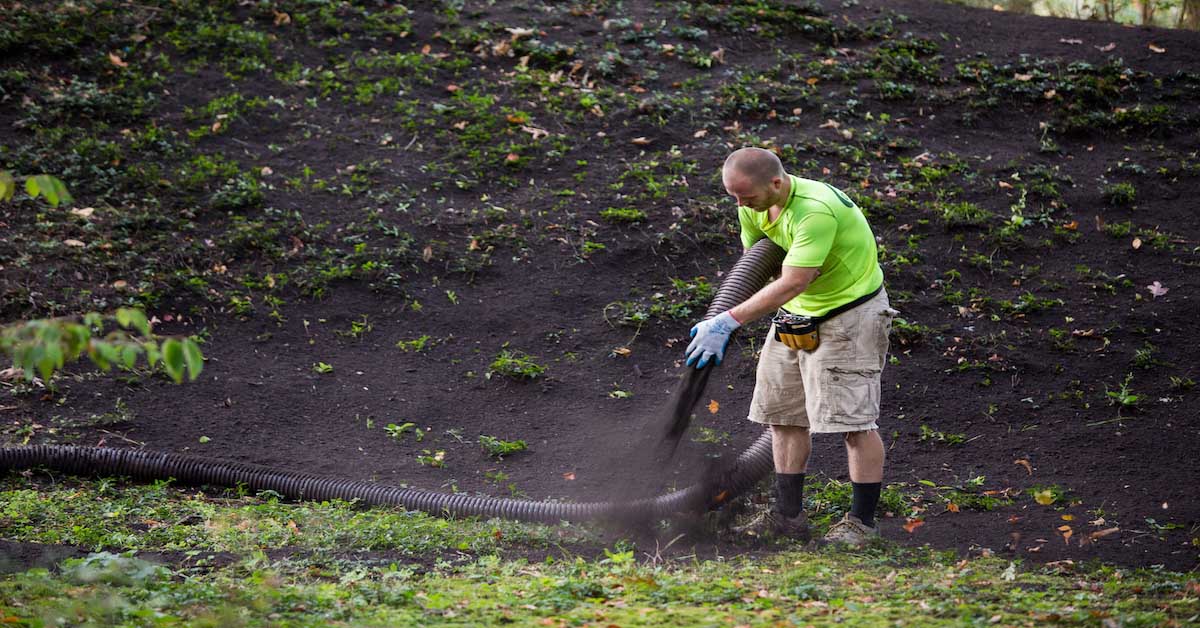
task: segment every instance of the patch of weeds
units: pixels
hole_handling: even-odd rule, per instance
[[[1056,350],[1064,352],[1070,352],[1074,350],[1075,346],[1075,340],[1069,329],[1048,328],[1047,332],[1051,339],[1051,344]]]
[[[706,308],[715,291],[714,287],[703,277],[696,277],[691,280],[671,279],[672,289],[668,292],[655,292],[649,298],[636,301],[621,301],[608,304],[604,309],[605,318],[611,323],[614,319],[618,324],[639,326],[652,319],[663,320],[685,320],[693,318]],[[616,313],[610,318],[610,311]]]
[[[935,430],[926,425],[922,424],[920,427],[920,433],[918,439],[921,442],[935,442],[942,443],[953,446],[962,444],[966,442],[966,434],[962,433],[948,433]]]
[[[415,457],[418,464],[435,468],[445,468],[446,464],[445,459],[445,450],[435,450],[423,449],[421,454]]]
[[[949,226],[976,226],[984,224],[993,216],[992,212],[973,203],[967,202],[937,202],[935,206],[945,224]]]
[[[262,189],[262,185],[256,176],[249,172],[243,172],[238,175],[227,180],[212,196],[210,200],[212,207],[219,210],[239,210],[257,208],[262,206],[265,198]]]
[[[697,427],[697,433],[692,437],[692,441],[698,443],[725,445],[729,442],[731,435],[727,432],[704,426]]]
[[[1129,207],[1133,205],[1136,199],[1136,187],[1130,183],[1118,183],[1105,186],[1101,192],[1102,197],[1107,204],[1114,207]]]
[[[843,482],[836,479],[810,478],[805,485],[805,510],[808,514],[810,523],[818,527],[826,527],[849,511],[852,503],[852,482]],[[909,512],[911,499],[903,492],[904,484],[889,484],[883,488],[880,496],[878,511],[881,516],[887,515],[900,516]]]
[[[357,340],[361,340],[368,333],[373,330],[373,323],[369,320],[368,315],[364,314],[357,320],[351,321],[349,329],[343,330],[333,330],[336,335],[346,338],[352,338]]]
[[[893,321],[890,336],[901,345],[906,347],[915,346],[924,343],[934,334],[934,330],[930,327],[925,325],[913,322],[900,318],[895,318]]]
[[[398,441],[403,441],[407,433],[412,432],[416,437],[417,443],[424,439],[424,431],[416,427],[416,424],[412,422],[405,422],[400,424],[390,423],[383,428],[388,437]]]
[[[1039,297],[1028,291],[1019,296],[1015,301],[1011,300],[1001,300],[997,302],[1002,312],[1009,315],[1022,315],[1045,311],[1055,307],[1059,307],[1064,305],[1064,301],[1060,299],[1055,299]]]
[[[397,341],[395,346],[404,352],[423,352],[434,345],[437,341],[429,335],[425,334],[414,339]]]
[[[647,215],[641,210],[630,207],[610,207],[600,211],[600,217],[608,222],[617,223],[635,223],[644,221]]]
[[[523,440],[512,440],[514,441],[503,440],[493,436],[487,435],[480,435],[478,440],[485,452],[489,455],[501,460],[506,456],[527,450],[527,443]]]
[[[1134,392],[1132,388],[1133,373],[1129,373],[1115,389],[1111,389],[1105,384],[1105,395],[1109,406],[1117,407],[1117,414],[1115,418],[1088,423],[1089,428],[1123,420],[1122,411],[1136,409],[1141,402],[1143,396]]]
[[[1132,361],[1134,367],[1142,369],[1149,369],[1155,366],[1168,366],[1170,365],[1156,358],[1155,355],[1158,351],[1157,347],[1148,341],[1146,341],[1141,348],[1136,350]]]
[[[1170,384],[1169,389],[1173,392],[1180,393],[1190,391],[1195,387],[1196,383],[1191,377],[1169,376]]]
[[[507,342],[505,346],[491,363],[485,375],[485,379],[491,379],[494,373],[515,379],[526,379],[531,380],[543,376],[547,368],[537,363],[534,357],[522,351],[507,349]]]

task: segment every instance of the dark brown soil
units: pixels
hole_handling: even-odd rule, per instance
[[[649,217],[641,226],[604,226],[596,237],[607,249],[581,260],[575,247],[546,239],[527,255],[501,243],[490,265],[471,277],[446,272],[441,259],[418,263],[402,293],[373,291],[361,281],[337,282],[323,299],[290,300],[279,325],[261,313],[247,319],[205,308],[189,314],[197,299],[174,292],[155,310],[161,334],[207,332],[205,371],[199,380],[179,387],[155,377],[128,384],[109,377],[65,379],[57,395],[27,394],[1,403],[4,424],[61,425],[59,435],[37,430],[32,441],[72,443],[189,452],[355,479],[537,499],[613,498],[686,485],[699,475],[708,455],[733,456],[760,434],[744,417],[754,384],[755,327],[736,342],[708,388],[716,413],[701,408],[696,424],[730,435],[720,446],[685,441],[678,463],[661,473],[645,462],[655,432],[646,425],[660,412],[677,380],[690,321],[651,321],[639,330],[606,323],[605,305],[670,289],[669,278],[720,277],[739,253],[735,234],[716,241],[658,239],[678,217],[671,207],[723,193],[713,175],[737,138],[714,130],[737,121],[780,143],[841,142],[817,106],[790,125],[758,113],[689,121],[686,115],[661,128],[630,110],[556,129],[581,140],[564,158],[519,173],[532,187],[494,191],[498,205],[529,212],[535,233],[556,222],[599,221],[608,183],[643,149],[628,140],[645,135],[658,150],[674,144],[701,169],[669,197],[639,206]],[[1009,180],[1014,157],[1058,167],[1075,182],[1064,186],[1057,225],[1075,219],[1079,238],[1073,245],[991,247],[995,268],[964,265],[963,241],[917,205],[873,222],[887,248],[903,252],[908,236],[921,233],[919,265],[884,269],[901,318],[933,329],[919,339],[892,339],[897,362],[885,369],[881,433],[889,449],[885,482],[959,486],[980,475],[987,490],[1012,489],[1016,503],[987,512],[949,512],[935,499],[910,533],[900,517],[883,519],[883,535],[903,544],[1003,553],[1035,561],[1092,560],[1190,571],[1200,561],[1200,504],[1194,497],[1200,477],[1200,391],[1172,388],[1169,377],[1199,378],[1200,349],[1194,339],[1200,223],[1194,211],[1200,185],[1196,170],[1158,174],[1155,154],[1196,155],[1197,131],[1190,125],[1148,135],[1095,131],[1058,137],[1059,153],[1039,154],[1038,123],[1055,117],[1054,104],[1008,104],[981,111],[973,125],[962,124],[963,102],[881,101],[867,88],[861,108],[910,118],[894,135],[918,140],[922,152],[968,156],[981,181]],[[1117,55],[1132,69],[1161,77],[1200,66],[1200,34],[996,13],[926,2],[864,0],[849,9],[823,1],[835,21],[905,15],[897,29],[939,42],[948,67],[981,54],[999,66],[1021,56],[1100,65]],[[205,146],[255,155],[251,162],[292,174],[305,163],[326,169],[362,161],[376,148],[351,141],[319,140],[273,155],[263,147],[280,136],[265,120]],[[476,207],[482,188],[463,193],[450,187],[416,193],[424,218],[387,215],[421,242],[447,240],[464,247],[473,230],[460,213],[433,213],[432,207]],[[953,269],[994,300],[1017,300],[1026,291],[1065,302],[1045,311],[991,318],[986,311],[964,311],[941,300],[944,274]],[[814,43],[795,34],[774,41],[714,28],[706,45],[726,49],[724,73],[758,66],[777,47],[809,52]],[[359,199],[308,196],[279,188],[267,204],[301,211],[309,222],[358,219]],[[1107,207],[1099,191],[1112,166],[1128,155],[1144,166],[1135,210]],[[1095,229],[1099,217],[1110,223],[1126,220],[1172,233],[1173,249],[1138,248]],[[548,368],[546,376],[527,382],[484,373],[504,345],[527,352]],[[810,473],[847,480],[845,456],[838,438],[816,437]],[[603,11],[545,27],[554,41],[595,41],[603,35]],[[391,180],[421,191],[424,153],[392,153]],[[164,107],[176,113],[222,79],[202,75],[183,78]],[[837,156],[812,154],[829,175],[787,162],[791,171],[869,194],[839,170]],[[348,139],[378,136],[357,106],[330,101]],[[1006,217],[1013,197],[995,186],[965,185],[964,197]],[[558,199],[544,191],[563,188],[595,195],[595,202],[577,196],[576,218],[537,216]],[[479,435],[526,440],[530,450],[498,462],[481,451]],[[1108,401],[1128,372],[1141,402],[1120,419]],[[1133,285],[1110,294],[1076,271],[1077,264],[1129,279]],[[1200,120],[1196,83],[1180,83],[1174,106],[1192,121]],[[130,409],[129,419],[110,425],[64,427],[112,410],[118,399]],[[496,7],[471,16],[510,25],[533,18],[525,12]],[[1055,506],[1038,505],[1026,489],[1054,484],[1068,492]],[[1075,337],[1073,349],[1059,351],[1047,340],[1049,328],[1095,332]],[[389,438],[384,426],[410,422],[426,431],[423,440]],[[334,335],[365,314],[374,327],[359,340]],[[437,342],[426,352],[401,352],[395,343],[428,334]],[[922,438],[922,426],[968,439],[957,447]],[[595,166],[580,185],[566,166],[587,158]],[[446,452],[444,469],[419,464],[423,450]],[[1149,369],[1131,363],[1148,342],[1156,349]],[[651,93],[695,70],[644,82]],[[1120,532],[1081,546],[1078,539],[1115,525]],[[656,8],[626,1],[636,19],[654,15]],[[1157,280],[1170,291],[1156,298],[1144,287]],[[23,555],[34,550],[7,541],[2,548]],[[600,130],[613,141],[607,149],[593,143]],[[715,131],[704,141],[692,135],[705,124]],[[877,44],[851,41],[840,45],[862,51]],[[317,361],[334,365],[333,373],[314,373]],[[1146,103],[1163,95],[1145,86]]]

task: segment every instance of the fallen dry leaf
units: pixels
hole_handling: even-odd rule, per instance
[[[428,245],[423,249],[422,256],[423,261],[428,262],[432,259],[433,253],[432,246]]]
[[[905,531],[911,534],[918,528],[925,524],[922,519],[908,519],[904,525],[902,526]]]
[[[1073,534],[1073,529],[1067,525],[1063,525],[1058,528],[1058,530],[1062,535],[1064,539],[1064,542],[1069,544],[1069,540]]]
[[[707,408],[711,414],[715,414],[719,411],[720,405],[718,401],[714,400],[710,400],[710,402],[707,406]]]
[[[624,347],[619,347],[612,350],[612,354],[624,357],[629,356],[632,352],[630,348]]]
[[[68,239],[63,242],[66,246],[71,247],[84,247],[85,243],[79,240],[75,239]]]
[[[445,91],[452,93],[459,91],[461,89],[458,85],[454,84],[450,84],[445,87]]]
[[[1160,296],[1163,296],[1169,292],[1169,289],[1164,286],[1157,280],[1151,284],[1146,286],[1155,299]]]
[[[111,287],[119,290],[124,289],[128,286],[128,282],[124,280],[118,280],[111,283]]]
[[[828,119],[825,123],[821,124],[818,128],[824,129],[825,128],[829,128],[836,129],[840,128],[840,123],[832,119]]]
[[[1108,52],[1114,50],[1116,46],[1115,42],[1111,42],[1104,46],[1093,46],[1098,50],[1104,52]]]
[[[1143,243],[1140,237],[1135,237],[1131,243],[1132,248],[1136,250],[1141,248]]]
[[[1024,82],[1030,81],[1033,77],[1032,74],[1017,73],[1016,75],[1015,73],[1013,79]]]
[[[705,137],[709,132],[705,129],[700,129],[694,132],[693,137],[697,139]]]
[[[533,140],[539,140],[550,135],[549,131],[539,128],[525,125],[521,125],[521,130],[531,135]]]
[[[574,481],[576,478],[576,474],[573,472],[566,472],[562,474],[563,479],[567,481]]]
[[[111,64],[117,67],[123,68],[128,67],[128,63],[122,60],[120,56],[115,53],[108,53],[108,58]]]
[[[641,146],[649,145],[653,141],[643,136],[639,136],[631,140],[631,143]]]
[[[516,162],[520,160],[520,156],[515,153],[508,153],[505,158],[506,163],[512,163]]]
[[[71,214],[83,218],[87,218],[91,217],[95,210],[93,207],[86,207],[84,208],[73,208],[69,210]]]
[[[1058,41],[1061,43],[1071,45],[1078,45],[1083,43],[1083,40],[1079,39],[1072,39],[1063,38]]]
[[[1166,49],[1158,46],[1152,43],[1148,44],[1148,48],[1154,53],[1158,54],[1162,54],[1166,52]]]
[[[279,26],[283,25],[290,24],[292,20],[289,14],[285,12],[281,12],[272,10],[274,17],[273,21],[275,26]]]
[[[1032,466],[1029,460],[1025,459],[1019,459],[1014,461],[1014,464],[1022,466],[1026,469],[1028,475],[1032,476],[1033,472]]]
[[[1119,527],[1112,527],[1092,532],[1088,536],[1089,539],[1093,541],[1100,539],[1115,533],[1119,531]]]
[[[1051,505],[1055,502],[1055,498],[1051,490],[1043,490],[1035,493],[1034,496],[1036,503],[1045,506]]]
[[[1075,519],[1074,515],[1068,514],[1063,514],[1065,515],[1061,515],[1061,519],[1065,521],[1071,521]]]
[[[956,513],[960,512],[960,507],[956,504],[952,502],[948,502],[946,508],[947,511]]]

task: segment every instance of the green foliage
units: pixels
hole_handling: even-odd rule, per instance
[[[1115,207],[1127,207],[1132,206],[1136,199],[1136,189],[1134,185],[1130,183],[1118,183],[1105,186],[1102,191],[1102,196],[1106,203]]]
[[[537,363],[533,357],[521,351],[503,348],[491,363],[485,377],[490,380],[494,373],[516,379],[535,379],[544,375],[546,367]]]
[[[646,214],[641,210],[630,207],[610,207],[600,211],[600,217],[607,221],[615,223],[634,223],[646,220]]]
[[[42,174],[26,176],[24,188],[30,199],[36,199],[40,194],[51,206],[56,207],[64,203],[70,203],[73,199],[63,182],[54,176]],[[8,171],[0,170],[0,201],[11,201],[14,197],[17,185],[14,176]]]
[[[203,357],[196,340],[189,338],[168,338],[161,340],[152,333],[150,325],[141,309],[120,308],[110,317],[91,311],[79,320],[62,318],[33,320],[0,327],[0,353],[11,357],[13,366],[30,382],[38,374],[47,386],[53,386],[53,375],[68,363],[79,359],[85,354],[97,366],[106,372],[115,366],[132,371],[143,356],[149,368],[160,366],[173,381],[181,383],[185,375],[193,381],[203,369]],[[118,326],[104,334],[105,324],[114,322]]]
[[[605,318],[611,322],[615,316],[616,323],[633,326],[639,326],[652,319],[672,321],[677,320],[687,320],[699,316],[707,306],[715,291],[714,287],[703,277],[697,277],[689,280],[671,278],[671,289],[667,292],[655,292],[648,299],[644,298],[637,301],[619,301],[606,305],[604,310]]]
[[[524,451],[527,449],[527,443],[523,440],[506,441],[489,435],[479,435],[479,442],[488,455],[501,459],[505,456]]]
[[[408,340],[398,340],[395,346],[404,352],[424,352],[435,342],[433,338],[426,333],[416,338]]]
[[[966,442],[966,435],[962,433],[950,433],[934,430],[927,425],[920,425],[919,441],[924,442],[935,442],[942,443],[953,446],[962,444]]]
[[[992,217],[993,213],[973,203],[965,202],[938,202],[935,207],[939,211],[944,222],[950,226],[975,226],[984,224]]]

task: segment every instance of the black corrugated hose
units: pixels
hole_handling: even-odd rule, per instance
[[[271,490],[291,500],[354,500],[367,505],[390,505],[443,516],[478,516],[551,523],[603,519],[658,518],[684,512],[695,512],[747,490],[772,469],[771,436],[767,430],[715,480],[699,482],[681,490],[656,497],[624,502],[613,501],[582,503],[546,502],[443,493],[323,477],[302,472],[282,471],[258,465],[209,459],[188,455],[115,448],[46,445],[0,448],[0,473],[29,468],[45,468],[78,475],[123,476],[145,480],[172,479],[179,484],[239,487],[252,491]],[[765,285],[778,272],[784,251],[764,238],[741,257],[720,285],[705,318],[712,317],[739,304]],[[681,388],[706,383],[709,369],[689,372],[680,383]]]

